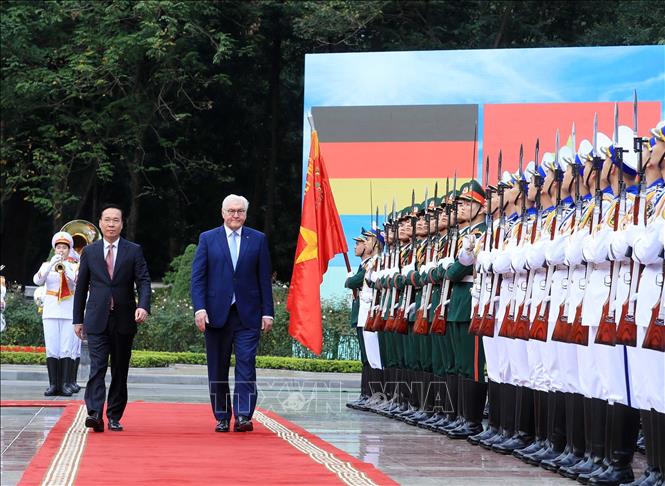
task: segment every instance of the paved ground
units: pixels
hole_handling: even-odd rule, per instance
[[[536,467],[529,466],[511,457],[502,456],[471,445],[464,441],[452,441],[446,437],[373,414],[346,409],[344,403],[358,394],[359,374],[313,373],[276,370],[259,370],[258,377],[260,391],[259,406],[272,410],[359,459],[373,464],[401,484],[416,485],[454,484],[461,485],[511,485],[544,484],[570,485],[578,484]],[[43,408],[1,408],[2,432],[2,486],[16,484],[23,470],[59,416],[59,409]],[[173,368],[130,370],[129,400],[193,402],[207,403],[205,368],[200,366],[177,366]],[[4,365],[2,369],[2,400],[44,400],[43,391],[46,386],[46,373],[43,367]],[[644,469],[644,457],[638,452],[635,463],[638,474]],[[214,421],[211,415],[201,420],[209,420],[212,429]]]

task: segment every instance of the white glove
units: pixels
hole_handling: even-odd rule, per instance
[[[545,261],[545,257],[544,242],[539,241],[532,245],[528,245],[526,249],[526,264],[529,269],[537,269],[542,267]]]
[[[369,276],[368,275],[369,280],[373,283],[376,283],[377,280],[379,280],[381,271],[374,271],[376,272],[371,272]]]
[[[565,253],[565,264],[571,266],[578,265],[582,263],[583,259],[582,244],[584,237],[588,235],[588,231],[578,231],[569,237],[568,242],[566,246]]]
[[[56,264],[61,263],[63,259],[61,255],[57,254],[56,254],[50,259],[49,264],[49,268],[53,268]]]
[[[438,261],[438,265],[442,267],[444,269],[448,269],[448,267],[454,263],[454,258],[449,256],[443,258]]]
[[[347,279],[352,277],[356,275],[357,272],[349,271],[347,274],[346,279],[347,277]]]
[[[475,261],[475,254],[474,254],[472,249],[465,249],[463,248],[458,255],[458,259],[461,264],[467,266],[473,265]]]
[[[462,250],[463,249],[467,251],[471,251],[475,246],[476,242],[476,236],[472,234],[468,235],[463,236],[462,246]]]
[[[410,272],[415,270],[415,268],[414,264],[409,264],[402,267],[401,274],[406,277],[409,273]]]
[[[565,252],[569,235],[556,236],[555,239],[545,241],[544,245],[545,251],[545,257],[549,265],[559,265],[564,263],[565,256]]]
[[[477,257],[477,262],[480,267],[483,271],[487,272],[491,270],[492,262],[492,256],[490,252],[484,250],[480,251]]]

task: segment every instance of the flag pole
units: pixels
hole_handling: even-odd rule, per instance
[[[311,130],[312,131],[316,131],[316,130],[313,117],[311,111],[307,114],[307,119],[309,123]],[[347,253],[343,253],[343,254],[347,270],[347,272],[350,272],[351,270],[350,262]],[[356,294],[356,293],[355,289],[354,292],[354,298]]]

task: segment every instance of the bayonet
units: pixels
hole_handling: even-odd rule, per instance
[[[634,92],[633,109],[633,131],[634,137],[638,137],[638,108],[637,93],[635,88]]]
[[[597,140],[598,128],[598,117],[597,113],[594,113],[593,128],[593,155],[595,158],[598,154]]]
[[[615,147],[618,145],[618,135],[619,137],[618,122],[619,115],[618,108],[618,104],[619,103],[615,102],[614,107],[614,126],[613,143]]]

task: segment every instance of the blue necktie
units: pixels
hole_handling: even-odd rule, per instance
[[[238,255],[237,243],[236,239],[238,235],[236,231],[233,231],[229,242],[229,247],[231,255],[234,271],[237,263]]]

